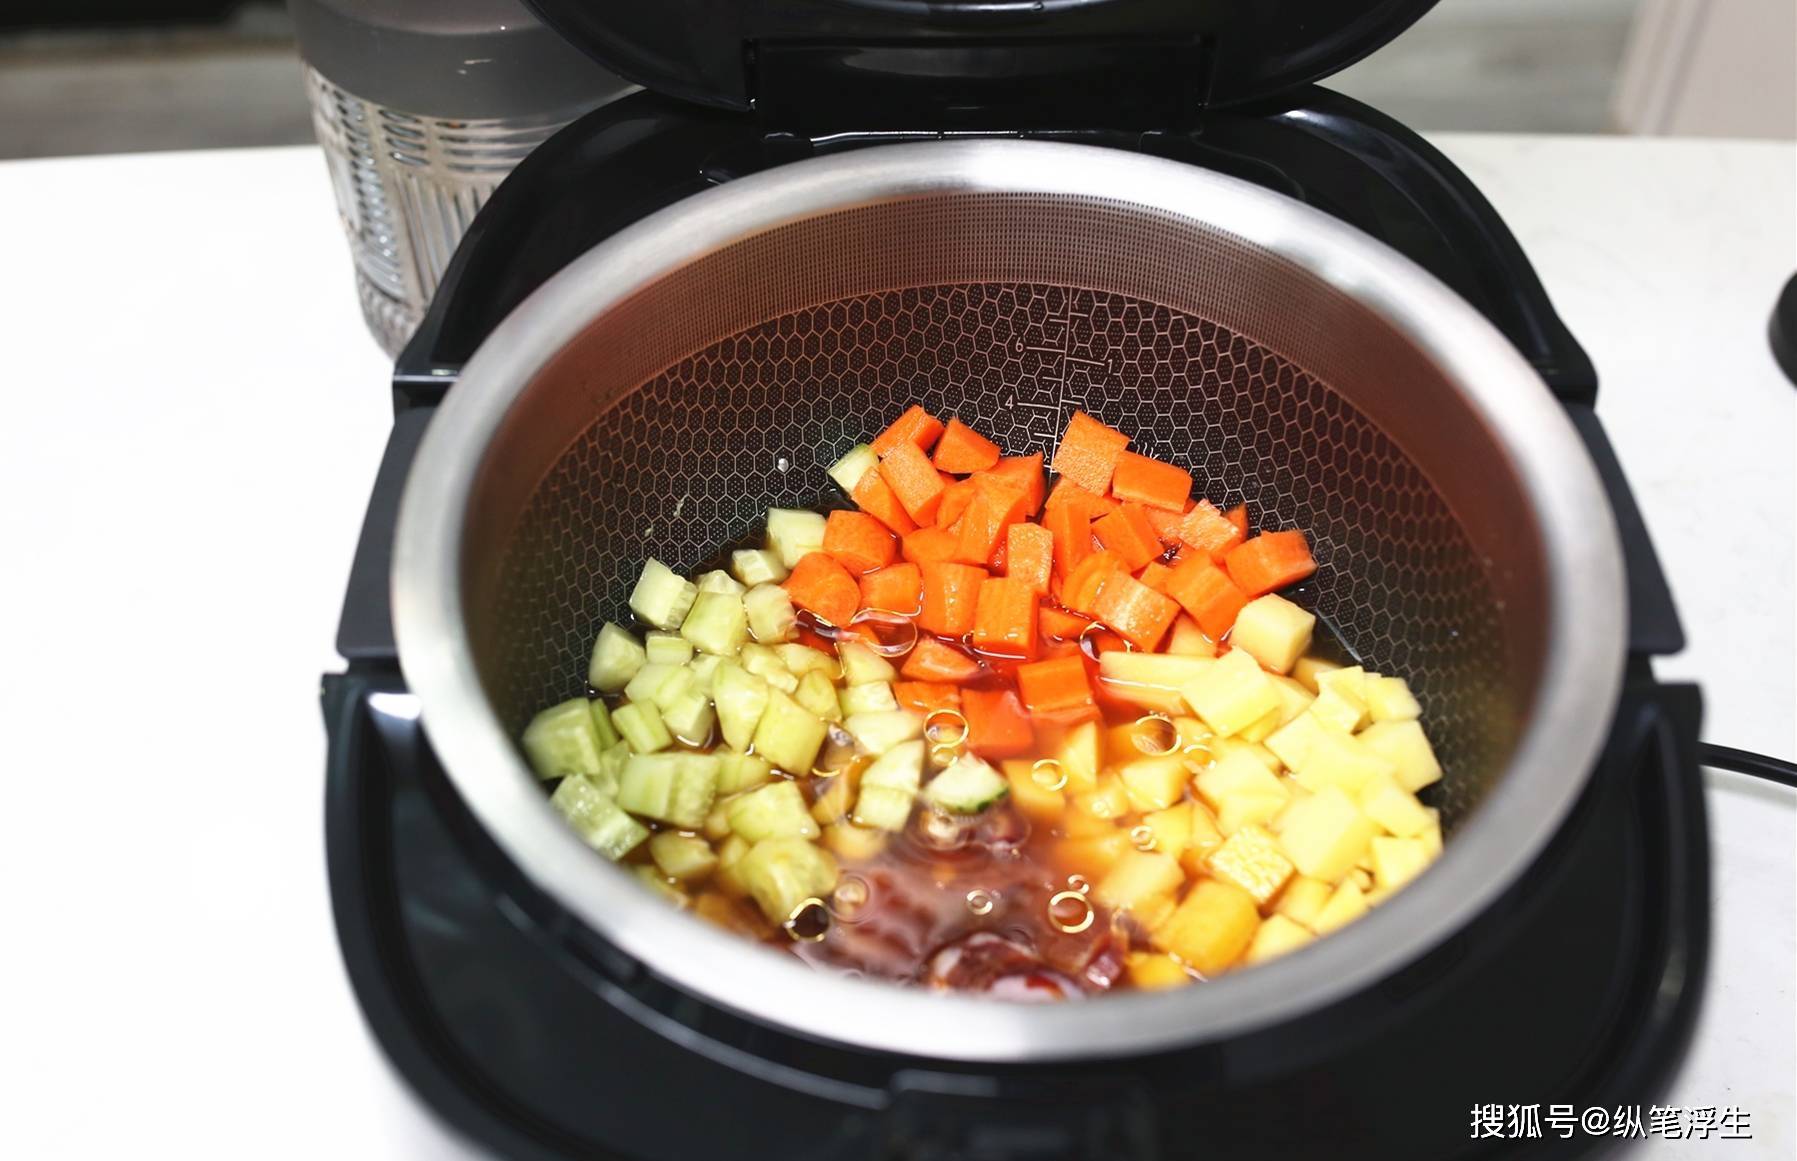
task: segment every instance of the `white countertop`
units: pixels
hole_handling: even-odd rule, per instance
[[[442,1157],[472,1155],[410,1097],[366,1034],[338,961],[326,891],[321,822],[324,742],[316,674],[341,667],[331,648],[345,576],[389,421],[388,362],[363,329],[322,160],[309,148],[0,163],[0,372],[16,410],[0,428],[1,639],[0,873],[12,922],[0,1030],[8,1103],[0,1151],[21,1158],[175,1155],[190,1158]],[[1797,152],[1787,145],[1448,135],[1438,140],[1505,214],[1604,380],[1599,408],[1651,527],[1693,644],[1660,671],[1705,685],[1708,739],[1789,757],[1795,750],[1797,391],[1779,376],[1764,343],[1767,311],[1797,258]],[[1652,1157],[1788,1157],[1797,1152],[1793,921],[1797,815],[1791,792],[1710,773],[1717,913],[1711,983],[1695,1049],[1669,1103],[1745,1107],[1755,1140],[1650,1145]],[[1553,1101],[1544,1094],[1493,1094],[1491,1100]]]

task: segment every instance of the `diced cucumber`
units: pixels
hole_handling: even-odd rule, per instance
[[[721,796],[715,799],[700,829],[705,838],[715,843],[723,840],[731,834],[728,819],[728,809],[734,798]]]
[[[781,561],[776,553],[766,549],[735,550],[731,557],[731,568],[737,579],[748,586],[755,586],[783,581],[789,574],[789,570]]]
[[[975,814],[985,809],[1009,793],[1009,781],[988,763],[972,754],[962,754],[924,787],[924,796],[934,806],[956,814]]]
[[[593,700],[588,704],[602,748],[608,748],[618,743],[619,737],[610,719],[609,709],[603,701]]]
[[[883,681],[849,685],[840,692],[840,703],[845,716],[850,716],[883,711],[897,711],[899,707],[891,684]]]
[[[892,682],[898,678],[897,670],[884,658],[863,642],[855,641],[840,641],[837,646],[843,678],[850,686],[878,682]]]
[[[905,710],[891,710],[859,713],[848,716],[844,722],[844,728],[865,751],[876,756],[885,755],[899,744],[921,738],[925,721],[921,714]]]
[[[690,881],[704,878],[716,869],[717,857],[710,844],[705,839],[671,832],[663,832],[655,835],[649,841],[650,853],[656,865],[664,874],[677,880]]]
[[[825,534],[826,516],[813,511],[775,508],[767,512],[767,537],[769,546],[775,551],[786,568],[791,569],[807,554],[821,550]]]
[[[681,666],[690,661],[694,651],[692,643],[680,634],[653,629],[646,635],[645,648],[648,664]]]
[[[709,592],[699,594],[681,629],[681,635],[702,653],[733,658],[748,639],[748,628],[743,597],[735,593]]]
[[[816,671],[821,672],[833,682],[839,675],[841,669],[836,660],[820,650],[802,644],[790,643],[776,646],[774,650],[790,673],[802,679],[806,674]]]
[[[915,803],[916,794],[888,787],[877,786],[861,788],[853,814],[853,821],[860,826],[887,831],[897,832],[904,830]]]
[[[523,733],[521,745],[540,779],[551,779],[576,774],[597,774],[600,769],[601,739],[586,698],[575,698],[548,708],[536,714]]]
[[[723,662],[716,671],[712,683],[714,700],[721,730],[728,745],[737,751],[746,751],[751,744],[769,698],[769,689],[765,681],[732,662]]]
[[[601,772],[590,780],[606,795],[615,797],[623,769],[632,751],[629,743],[620,739],[601,754]]]
[[[658,702],[663,687],[682,680],[677,676],[685,667],[675,664],[648,662],[642,666],[624,689],[624,696],[629,702],[648,703]],[[676,695],[684,690],[683,685],[675,684],[673,691]],[[690,682],[691,678],[689,672],[683,681]]]
[[[878,457],[870,445],[860,444],[852,448],[828,470],[828,474],[846,495],[852,495],[854,489],[865,473],[877,467]]]
[[[720,753],[719,793],[731,794],[751,789],[764,783],[772,776],[770,764],[758,756],[732,751]]]
[[[741,860],[751,848],[751,844],[740,835],[732,834],[719,843],[717,850],[719,860],[716,875],[716,883],[729,894],[740,897],[747,891],[736,871]]]
[[[664,724],[677,740],[688,746],[701,747],[710,743],[715,719],[712,703],[705,695],[695,690],[690,689],[666,709],[663,715]]]
[[[768,703],[755,730],[752,746],[755,752],[776,766],[795,774],[808,774],[812,769],[829,728],[823,719],[805,709],[787,693],[774,689],[769,691]]]
[[[685,893],[666,879],[656,868],[648,866],[637,866],[632,869],[635,877],[654,893],[681,910],[690,906],[691,900]]]
[[[834,858],[810,841],[796,838],[770,838],[756,843],[741,858],[733,871],[771,923],[784,925],[800,906],[810,899],[827,899],[835,888],[838,872]]]
[[[740,595],[745,591],[745,586],[722,569],[707,571],[697,578],[698,593],[716,592]]]
[[[634,754],[625,766],[617,798],[618,805],[635,814],[670,823],[683,828],[696,829],[703,824],[715,794],[719,767],[718,758],[707,753]]]
[[[874,761],[862,774],[860,790],[853,817],[859,825],[897,832],[904,828],[920,785],[925,757],[925,744],[921,739],[898,744]]]
[[[813,670],[802,677],[793,698],[802,706],[825,721],[837,721],[842,719],[835,686],[822,671]]]
[[[594,688],[608,693],[622,690],[647,660],[645,648],[635,637],[615,624],[607,622],[602,628],[596,640],[589,664],[588,683]]]
[[[678,575],[660,561],[650,557],[645,563],[642,572],[629,600],[629,607],[643,621],[659,629],[674,630],[680,627],[697,596],[697,587],[690,581]]]
[[[711,654],[699,654],[688,666],[693,675],[693,689],[710,697],[713,692],[713,681],[717,668],[727,659]]]
[[[551,804],[570,824],[588,845],[615,862],[649,835],[648,829],[631,817],[588,779],[572,776],[564,779],[550,799]]]
[[[791,641],[795,638],[797,630],[796,613],[788,592],[777,584],[756,584],[743,597],[749,628],[756,641],[767,644]]]
[[[794,836],[808,839],[818,837],[822,832],[811,814],[797,783],[785,780],[779,780],[742,795],[731,803],[728,815],[731,831],[753,843],[775,836]]]
[[[613,721],[623,738],[636,754],[648,754],[666,748],[673,741],[659,713],[652,702],[628,702],[613,712]]]
[[[797,689],[797,679],[786,667],[774,650],[766,646],[753,643],[744,644],[739,657],[739,662],[745,670],[761,678],[772,688],[791,693]]]

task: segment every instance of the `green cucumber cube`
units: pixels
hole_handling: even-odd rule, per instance
[[[575,698],[548,708],[535,715],[522,735],[523,748],[538,777],[546,780],[574,775],[596,775],[601,768],[600,757],[603,746],[592,712],[585,698]]]
[[[821,550],[825,534],[826,519],[821,513],[805,510],[773,508],[767,512],[767,538],[769,546],[776,552],[784,566],[790,570],[807,554]]]
[[[674,630],[681,626],[697,595],[697,588],[692,582],[678,575],[660,561],[650,557],[646,562],[629,599],[629,607],[643,621],[659,629]]]
[[[575,776],[564,779],[550,799],[550,803],[570,824],[588,845],[615,862],[650,835],[648,829],[624,812],[610,797],[584,777]]]
[[[632,635],[615,624],[607,622],[602,628],[596,640],[589,664],[588,682],[593,688],[610,693],[622,690],[647,660],[644,646]]]
[[[609,748],[618,742],[619,736],[611,721],[609,710],[605,703],[599,700],[592,700],[589,704],[595,727],[602,747]]]
[[[753,643],[744,644],[739,657],[740,663],[745,670],[761,678],[771,687],[790,694],[796,690],[798,682],[796,677],[787,669],[777,653],[769,647]]]
[[[724,662],[716,670],[712,684],[717,716],[725,741],[733,750],[746,751],[752,743],[758,725],[768,703],[770,691],[765,681],[734,663]]]
[[[878,457],[869,445],[859,444],[852,448],[828,470],[829,476],[842,490],[845,495],[852,495],[854,489],[864,475],[877,467]]]
[[[805,709],[786,692],[770,689],[767,705],[756,728],[752,744],[753,751],[782,769],[795,774],[809,774],[828,731],[826,721]]]
[[[601,756],[601,771],[590,779],[606,795],[615,797],[624,765],[632,752],[629,743],[620,739],[604,751]]]
[[[816,671],[821,672],[832,682],[840,675],[840,666],[834,658],[820,650],[801,644],[789,643],[774,647],[775,652],[789,672],[802,679],[806,674]]]
[[[673,741],[653,702],[628,702],[613,712],[613,723],[635,754],[649,754],[666,748]]]
[[[897,711],[899,706],[891,684],[881,681],[850,685],[841,691],[840,700],[844,715],[849,716],[867,713]]]
[[[646,662],[622,691],[629,702],[644,703],[656,702],[663,687],[676,680],[676,675],[685,667],[668,663]],[[683,692],[680,687],[676,685],[674,693]]]
[[[727,659],[711,654],[700,654],[688,665],[693,675],[693,688],[709,697],[713,692],[713,682],[717,668]]]
[[[754,844],[771,837],[790,836],[811,839],[819,836],[821,831],[796,783],[784,780],[779,780],[742,795],[731,803],[728,814],[731,831]]]
[[[777,837],[756,842],[736,863],[732,871],[772,924],[783,925],[810,899],[827,899],[835,888],[838,872],[834,858],[806,839]]]
[[[854,811],[854,821],[861,825],[895,832],[904,829],[921,782],[925,758],[925,743],[920,739],[898,744],[877,759],[863,772],[858,799]]]
[[[827,721],[840,721],[842,717],[835,686],[822,670],[811,670],[802,677],[794,694],[795,700],[806,709]]]
[[[891,682],[897,680],[898,672],[888,661],[865,643],[857,641],[840,641],[837,646],[843,677],[846,683],[852,686],[876,682]]]
[[[737,579],[748,586],[777,583],[786,579],[790,571],[781,561],[777,553],[765,549],[735,550],[731,556],[731,568]]]
[[[906,826],[916,799],[916,794],[888,787],[873,786],[861,788],[853,813],[853,822],[859,826],[894,832],[902,831]]]
[[[731,834],[720,842],[717,847],[718,863],[716,874],[717,883],[728,893],[739,897],[747,891],[736,872],[737,866],[751,848],[751,844],[740,835]]]
[[[652,630],[646,635],[645,648],[648,664],[683,666],[691,660],[694,650],[690,641],[680,634],[659,630]]]
[[[720,794],[732,794],[755,788],[768,781],[772,775],[772,766],[761,757],[730,750],[719,754],[720,766],[718,790]]]
[[[1009,784],[1003,775],[982,759],[972,754],[962,754],[923,789],[924,797],[933,805],[948,812],[960,814],[975,814],[985,809],[1009,793]]]
[[[670,832],[660,832],[649,840],[650,854],[657,867],[666,875],[677,880],[692,881],[704,878],[712,873],[717,865],[717,857],[709,842],[702,838]]]
[[[863,750],[877,757],[886,754],[902,743],[919,739],[923,736],[924,716],[909,710],[891,710],[857,713],[845,718],[843,727]]]
[[[701,652],[713,655],[735,657],[748,638],[748,625],[743,597],[735,593],[707,592],[698,595],[681,628],[681,636]]]
[[[747,587],[723,570],[719,569],[704,573],[696,580],[699,593],[715,592],[741,595]]]
[[[786,590],[775,583],[757,584],[742,597],[749,627],[756,641],[767,644],[791,641],[796,637],[797,629],[796,611]]]
[[[634,876],[653,892],[679,909],[685,910],[690,905],[691,899],[653,866],[637,866],[632,869]]]
[[[663,714],[664,724],[678,741],[688,746],[701,747],[708,745],[711,739],[715,717],[711,700],[696,690],[690,689],[676,700]]]
[[[617,798],[618,805],[634,814],[659,820],[686,829],[696,829],[703,825],[715,793],[719,764],[715,756],[687,753],[634,754],[625,766]]]

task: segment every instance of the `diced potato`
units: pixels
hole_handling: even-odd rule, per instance
[[[1381,776],[1392,777],[1397,773],[1394,764],[1366,744],[1361,737],[1343,734],[1325,727],[1312,740],[1295,771],[1295,778],[1310,790],[1318,791],[1328,786],[1340,787],[1351,796],[1357,796],[1369,780]]]
[[[681,636],[701,652],[724,657],[735,657],[748,639],[749,633],[744,597],[736,593],[703,592],[698,595],[681,628]]]
[[[888,832],[852,823],[844,822],[824,828],[822,839],[825,846],[840,858],[852,861],[862,861],[873,858],[884,849],[888,841]]]
[[[1010,800],[1027,817],[1037,822],[1051,824],[1059,821],[1066,807],[1065,795],[1062,789],[1050,789],[1036,778],[1033,763],[1028,760],[1014,759],[1000,762],[1001,769],[1011,786]],[[1054,785],[1052,778],[1047,785]]]
[[[1091,878],[1103,877],[1127,853],[1133,849],[1130,837],[1125,831],[1111,826],[1105,833],[1084,835],[1062,839],[1055,844],[1055,861]]]
[[[678,666],[685,665],[693,656],[693,645],[679,634],[660,630],[652,630],[646,636],[644,647],[649,664]]]
[[[827,721],[841,721],[842,715],[836,688],[823,671],[813,669],[802,677],[793,697],[806,709]]]
[[[583,776],[575,775],[564,778],[550,799],[550,805],[561,814],[588,845],[609,859],[616,861],[648,837],[649,831]]]
[[[901,743],[923,738],[924,716],[912,711],[894,709],[856,713],[845,718],[843,727],[865,751],[876,756],[883,755]]]
[[[1415,720],[1421,716],[1421,707],[1404,680],[1397,677],[1369,675],[1365,682],[1365,701],[1372,722]]]
[[[1213,657],[1217,654],[1215,644],[1189,615],[1181,614],[1175,621],[1163,649],[1166,653],[1178,656]]]
[[[812,769],[829,727],[822,718],[805,710],[788,693],[770,688],[766,706],[756,727],[752,743],[755,752],[780,768],[795,774],[808,774]]]
[[[1244,962],[1252,964],[1264,962],[1297,949],[1315,938],[1312,932],[1286,916],[1276,914],[1262,921],[1244,957]]]
[[[1236,830],[1208,859],[1208,867],[1213,876],[1233,883],[1249,893],[1258,905],[1264,905],[1278,893],[1295,871],[1293,865],[1280,849],[1278,839],[1259,826],[1249,825]]]
[[[748,629],[756,642],[767,645],[793,641],[797,635],[797,620],[796,611],[787,590],[777,584],[757,584],[747,591],[742,598]]]
[[[1254,760],[1266,768],[1269,773],[1278,774],[1281,770],[1281,764],[1276,755],[1263,744],[1245,741],[1239,738],[1214,738],[1205,744],[1216,761],[1223,761],[1231,755],[1240,755]]]
[[[813,783],[813,787],[821,785],[822,789],[816,791],[811,803],[811,814],[820,825],[826,827],[843,820],[847,816],[855,798],[858,785],[858,771],[852,766]]]
[[[1175,857],[1157,852],[1131,850],[1122,855],[1114,867],[1094,885],[1093,894],[1098,901],[1117,910],[1130,910],[1151,897],[1171,895],[1184,881],[1185,876]]]
[[[1198,772],[1194,781],[1198,794],[1215,811],[1222,811],[1229,800],[1238,797],[1269,798],[1282,805],[1291,796],[1288,787],[1261,762],[1241,751],[1231,751]]]
[[[1262,743],[1281,725],[1280,716],[1283,710],[1283,706],[1275,708],[1238,732],[1236,738],[1247,743]]]
[[[1306,927],[1313,929],[1317,916],[1333,892],[1332,884],[1304,875],[1294,875],[1279,897],[1275,910],[1277,914],[1285,916]]]
[[[1125,957],[1125,969],[1128,980],[1134,987],[1147,990],[1155,990],[1183,986],[1193,982],[1193,978],[1178,959],[1168,954],[1142,951],[1132,951]]]
[[[737,579],[745,585],[751,587],[767,584],[777,584],[789,575],[789,568],[783,564],[777,553],[764,549],[745,549],[733,551],[731,555],[731,569]]]
[[[1187,801],[1144,814],[1142,821],[1152,835],[1151,849],[1178,859],[1191,846],[1197,824],[1195,817],[1199,804]]]
[[[1339,667],[1320,672],[1316,676],[1319,697],[1324,691],[1334,688],[1357,703],[1364,705],[1366,673],[1363,667],[1356,665],[1347,667]]]
[[[827,899],[835,887],[838,873],[835,861],[831,855],[807,840],[790,837],[774,837],[755,843],[741,859],[736,874],[771,924],[785,924],[809,898]]]
[[[865,643],[851,640],[842,640],[837,646],[843,680],[848,685],[859,685],[871,682],[891,682],[897,680],[898,672],[889,661]]]
[[[1119,775],[1134,809],[1143,812],[1165,809],[1181,799],[1189,775],[1184,759],[1177,754],[1159,757],[1144,757],[1122,766]]]
[[[1412,719],[1373,723],[1356,737],[1367,749],[1395,767],[1397,782],[1414,793],[1439,780],[1443,772],[1420,724]]]
[[[612,713],[613,721],[623,738],[636,754],[648,754],[664,749],[671,744],[672,738],[653,702],[627,702]]]
[[[1157,654],[1114,650],[1101,655],[1099,661],[1099,679],[1104,689],[1116,698],[1144,708],[1170,714],[1184,713],[1186,706],[1181,690],[1207,672],[1215,663],[1210,657]]]
[[[883,681],[847,686],[839,692],[839,700],[844,716],[854,716],[866,713],[898,711],[899,706],[891,684]]]
[[[1328,787],[1308,797],[1295,802],[1285,811],[1282,818],[1279,843],[1296,868],[1308,876],[1333,883],[1347,875],[1365,851],[1376,830],[1375,824],[1361,813],[1354,801],[1338,787]]]
[[[767,541],[785,567],[790,570],[807,554],[821,550],[825,534],[826,516],[815,511],[774,508],[767,512]]]
[[[1306,758],[1313,743],[1319,735],[1329,729],[1319,720],[1306,712],[1280,728],[1267,738],[1265,744],[1268,750],[1274,754],[1283,765],[1294,770],[1298,768]]]
[[[1306,711],[1314,700],[1314,696],[1298,682],[1289,676],[1275,675],[1272,679],[1276,691],[1281,699],[1278,714],[1278,725],[1282,727],[1294,720]]]
[[[1307,712],[1329,728],[1345,733],[1352,733],[1368,722],[1366,706],[1343,685],[1325,685],[1321,693],[1311,703]]]
[[[1179,857],[1190,878],[1197,878],[1206,873],[1206,863],[1210,854],[1220,847],[1226,839],[1215,818],[1208,808],[1198,803],[1187,803],[1192,809],[1192,830],[1189,844]]]
[[[657,867],[668,876],[681,881],[693,881],[707,877],[716,869],[717,857],[711,846],[705,839],[672,832],[660,832],[649,840],[650,853]]]
[[[868,444],[857,444],[829,468],[827,473],[846,495],[852,495],[854,489],[866,472],[877,467],[878,456]]]
[[[1439,818],[1439,811],[1435,808],[1430,807],[1425,808],[1431,819],[1431,825],[1417,836],[1422,840],[1431,859],[1439,857],[1442,849],[1442,836]]]
[[[1375,883],[1387,891],[1394,891],[1408,883],[1424,870],[1432,860],[1425,843],[1421,838],[1407,838],[1379,836],[1371,840]]]
[[[745,670],[759,677],[771,688],[790,694],[796,691],[798,680],[787,668],[776,652],[767,646],[751,642],[743,645],[738,661]]]
[[[1434,818],[1415,796],[1392,779],[1378,778],[1369,780],[1360,793],[1359,800],[1362,812],[1390,834],[1402,837],[1415,837],[1434,825]]]
[[[697,586],[654,558],[648,558],[629,599],[629,607],[643,621],[659,629],[672,630],[679,629],[697,597]]]
[[[712,702],[702,693],[690,689],[668,707],[663,716],[664,724],[674,737],[686,745],[697,747],[707,745],[711,739],[715,718]]]
[[[1365,914],[1368,909],[1364,892],[1354,882],[1343,882],[1335,890],[1317,913],[1312,929],[1319,935],[1331,933]]]
[[[1289,673],[1310,644],[1316,621],[1315,616],[1283,597],[1270,593],[1251,600],[1240,611],[1228,637],[1232,646],[1247,651],[1264,668],[1280,674]]]
[[[1152,931],[1155,945],[1175,955],[1203,976],[1212,977],[1220,974],[1239,959],[1250,943],[1259,925],[1260,919],[1253,898],[1238,886],[1209,878],[1197,881],[1170,917]]]
[[[1343,668],[1337,663],[1314,657],[1303,657],[1295,665],[1291,675],[1314,695],[1320,692],[1319,678],[1321,674]]]
[[[1278,707],[1280,699],[1269,678],[1251,655],[1244,650],[1232,649],[1195,679],[1182,687],[1182,695],[1201,719],[1219,735],[1228,736],[1235,734]]]
[[[1095,788],[1101,764],[1101,753],[1099,728],[1097,722],[1086,722],[1069,731],[1058,748],[1056,757],[1067,777],[1067,791],[1075,793]]]
[[[1115,822],[1130,812],[1131,806],[1127,791],[1120,779],[1115,774],[1105,774],[1099,778],[1097,785],[1091,790],[1074,796],[1074,804],[1077,810],[1095,819]]]
[[[597,775],[601,769],[601,757],[604,747],[591,709],[585,698],[574,698],[537,713],[522,734],[522,746],[538,777],[545,780],[574,775]]]
[[[615,624],[607,622],[602,628],[595,642],[588,669],[588,682],[594,689],[613,694],[623,689],[647,660],[644,646],[632,635]]]
[[[771,837],[790,836],[811,839],[822,834],[797,784],[786,780],[777,780],[733,799],[729,809],[729,821],[732,833],[740,835],[753,844]]]

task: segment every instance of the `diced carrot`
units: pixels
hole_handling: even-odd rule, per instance
[[[1126,503],[1113,513],[1093,522],[1092,531],[1104,547],[1118,554],[1122,559],[1127,570],[1135,571],[1160,555],[1163,547],[1142,505],[1133,503]]]
[[[1049,606],[1043,606],[1039,614],[1039,629],[1043,636],[1052,640],[1072,641],[1077,640],[1091,622],[1084,618]]]
[[[1128,436],[1111,428],[1081,411],[1076,411],[1062,437],[1053,460],[1053,470],[1092,492],[1102,495],[1108,491],[1114,469],[1120,454],[1130,441]]]
[[[1208,501],[1201,499],[1181,520],[1178,533],[1181,542],[1203,552],[1213,561],[1220,561],[1236,545],[1242,541],[1243,535],[1232,521]]]
[[[883,610],[907,616],[914,616],[921,610],[921,571],[917,564],[909,562],[894,563],[862,575],[859,582],[861,607]]]
[[[783,584],[795,605],[810,612],[834,626],[847,626],[859,606],[859,589],[855,580],[842,565],[825,552],[811,552],[801,558]]]
[[[1071,479],[1064,477],[1058,480],[1048,495],[1043,511],[1047,513],[1068,505],[1094,520],[1119,508],[1120,502],[1109,496],[1091,492]]]
[[[1034,747],[1034,731],[1016,693],[1008,689],[979,690],[967,689],[962,692],[962,712],[968,723],[967,747],[985,757],[992,758],[1010,757],[1029,752]]]
[[[990,470],[991,474],[1018,480],[1024,485],[1026,493],[1027,514],[1032,517],[1042,510],[1046,488],[1043,471],[1043,458],[1040,452],[1027,456],[1001,458],[995,467]]]
[[[1158,592],[1166,593],[1166,583],[1171,571],[1169,567],[1157,560],[1149,563],[1137,574],[1137,578],[1144,584]]]
[[[905,560],[920,564],[951,559],[955,548],[955,536],[945,529],[934,527],[917,528],[901,537],[901,554]]]
[[[1262,533],[1231,550],[1226,560],[1230,577],[1251,597],[1256,597],[1304,579],[1316,571],[1317,565],[1302,531],[1289,530]]]
[[[1155,508],[1145,508],[1147,517],[1161,543],[1167,547],[1179,543],[1178,529],[1183,519],[1182,513]]]
[[[1033,523],[1019,522],[1008,526],[1005,550],[1005,574],[1028,583],[1038,597],[1047,596],[1053,564],[1053,537],[1046,528]]]
[[[901,667],[901,676],[918,681],[963,684],[979,677],[983,671],[978,662],[958,649],[929,636],[921,636]]]
[[[1127,575],[1120,557],[1113,551],[1106,549],[1093,553],[1080,563],[1066,578],[1062,594],[1062,603],[1072,611],[1090,616],[1094,614],[1100,592],[1113,574]]]
[[[822,549],[836,559],[851,575],[857,577],[891,563],[897,552],[893,536],[880,521],[862,512],[837,510],[828,514]]]
[[[985,569],[971,565],[944,561],[922,564],[922,601],[917,623],[920,628],[945,637],[959,638],[973,629],[979,597],[979,587],[988,575]]]
[[[955,525],[974,498],[976,486],[974,479],[957,481],[945,489],[935,519],[936,524],[940,527],[949,528]]]
[[[879,470],[909,516],[920,524],[933,523],[945,489],[942,477],[916,445],[901,441],[879,462]]]
[[[913,405],[871,443],[871,447],[875,454],[883,458],[902,443],[910,443],[922,451],[929,451],[944,430],[943,424],[918,405]]]
[[[1105,581],[1097,597],[1094,610],[1099,620],[1115,630],[1138,648],[1144,650],[1154,649],[1178,615],[1180,607],[1173,599],[1148,587],[1127,574],[1114,573]]]
[[[1069,577],[1093,551],[1093,540],[1089,518],[1070,504],[1045,511],[1043,525],[1051,534],[1055,567],[1063,578]]]
[[[1237,615],[1249,599],[1223,570],[1200,554],[1177,565],[1168,578],[1167,591],[1198,623],[1203,632],[1214,640],[1220,639],[1231,628]]]
[[[961,520],[955,559],[965,563],[984,565],[989,562],[996,547],[1002,540],[1008,527],[1022,518],[1025,501],[1024,492],[1011,481],[987,476],[975,480],[975,494]]]
[[[870,470],[863,473],[850,495],[860,509],[879,520],[894,532],[901,535],[913,531],[917,526],[904,509],[898,498],[878,470]]]
[[[1243,504],[1234,507],[1225,514],[1226,518],[1236,527],[1243,538],[1247,537],[1249,530],[1249,522],[1247,506]]]
[[[1035,657],[1038,645],[1038,595],[1024,582],[1010,577],[993,577],[983,580],[980,584],[971,641],[975,648],[988,653],[1010,657]]]
[[[1096,704],[1084,661],[1078,654],[1018,666],[1016,674],[1020,694],[1025,705],[1034,716]]]
[[[996,443],[974,431],[957,418],[952,418],[936,444],[933,461],[938,469],[951,473],[966,474],[991,469],[1000,459],[1000,449]]]
[[[806,624],[800,624],[797,629],[797,643],[827,654],[834,654],[836,650],[836,641],[845,636],[858,631],[858,627],[851,626],[837,630],[835,638],[825,636]]]
[[[1008,575],[1008,544],[1006,538],[1000,538],[996,544],[988,563],[988,570],[994,575]]]
[[[893,693],[900,706],[927,714],[946,709],[959,709],[961,702],[960,690],[956,686],[944,683],[909,681],[893,682]]]
[[[1192,490],[1193,479],[1190,472],[1175,465],[1123,450],[1117,459],[1111,481],[1111,493],[1122,501],[1134,501],[1148,507],[1182,513]]]

